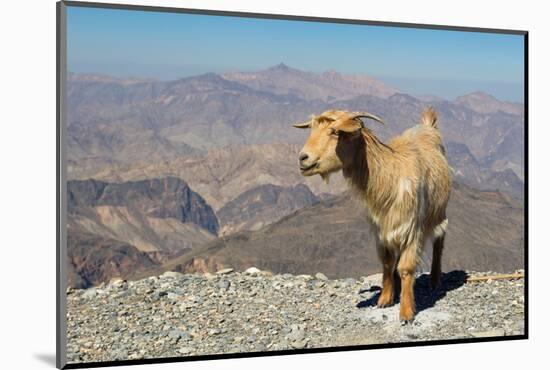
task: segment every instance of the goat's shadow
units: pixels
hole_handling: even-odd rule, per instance
[[[417,312],[433,307],[437,301],[445,297],[446,293],[460,287],[465,284],[467,277],[466,271],[460,270],[454,270],[450,272],[442,274],[442,279],[441,284],[437,289],[432,289],[430,285],[430,276],[426,274],[419,276],[416,280],[414,288],[414,292]],[[367,307],[376,306],[380,294],[381,288],[378,286],[373,286],[368,289],[363,290],[359,292],[360,294],[368,291],[372,292],[374,291],[378,292],[371,297],[358,303],[356,307],[360,308]],[[396,298],[394,301],[395,304],[399,304],[399,287],[394,294]]]

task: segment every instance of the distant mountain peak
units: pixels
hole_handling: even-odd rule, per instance
[[[108,83],[116,83],[126,85],[140,83],[153,82],[157,80],[151,78],[137,77],[121,77],[98,73],[80,73],[68,72],[67,76],[67,80],[71,82],[85,82]]]
[[[223,74],[222,78],[244,84],[256,90],[283,95],[290,94],[306,100],[313,100],[318,99],[326,101],[348,98],[363,95],[369,95],[386,98],[399,91],[367,75],[349,75],[340,73],[334,70],[329,70],[321,73],[305,71],[290,67],[282,62],[278,64],[263,70],[251,72],[228,72]]]
[[[506,113],[518,115],[523,115],[523,104],[504,101],[502,101],[487,93],[482,91],[474,91],[474,92],[455,98],[455,103],[466,107],[480,113],[494,113],[500,111]]]
[[[268,69],[268,70],[275,71],[287,71],[293,69],[284,63],[282,62],[280,63],[275,65],[269,68]]]
[[[460,100],[468,98],[472,98],[485,99],[496,101],[498,100],[492,95],[488,93],[481,91],[475,91],[458,97],[456,100]]]

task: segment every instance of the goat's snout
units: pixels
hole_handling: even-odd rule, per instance
[[[308,153],[304,152],[300,152],[299,157],[300,170],[303,172],[312,169],[317,165],[318,165],[318,159],[316,159],[309,155]]]

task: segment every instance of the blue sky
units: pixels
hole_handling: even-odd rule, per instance
[[[371,75],[408,93],[437,95],[448,99],[477,90],[485,91],[503,100],[523,101],[524,36],[436,30],[259,19],[74,7],[68,7],[67,18],[68,40],[68,67],[71,72],[102,73],[111,75],[173,79],[209,72],[260,70],[282,62],[292,67],[313,72],[336,70],[342,73],[364,74]]]

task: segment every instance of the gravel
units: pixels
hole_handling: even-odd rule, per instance
[[[220,270],[215,274],[182,274],[170,271],[160,276],[129,282],[118,280],[85,290],[67,290],[67,354],[69,363],[89,362],[247,352],[373,344],[517,335],[524,334],[524,279],[488,281],[465,283],[466,273],[458,270],[444,275],[442,287],[435,291],[430,290],[428,275],[420,275],[415,286],[418,313],[413,323],[404,325],[398,319],[399,305],[378,309],[375,304],[380,291],[380,274],[361,278],[331,280],[321,273],[314,275],[275,275],[254,268],[247,273],[236,272],[231,269]]]

